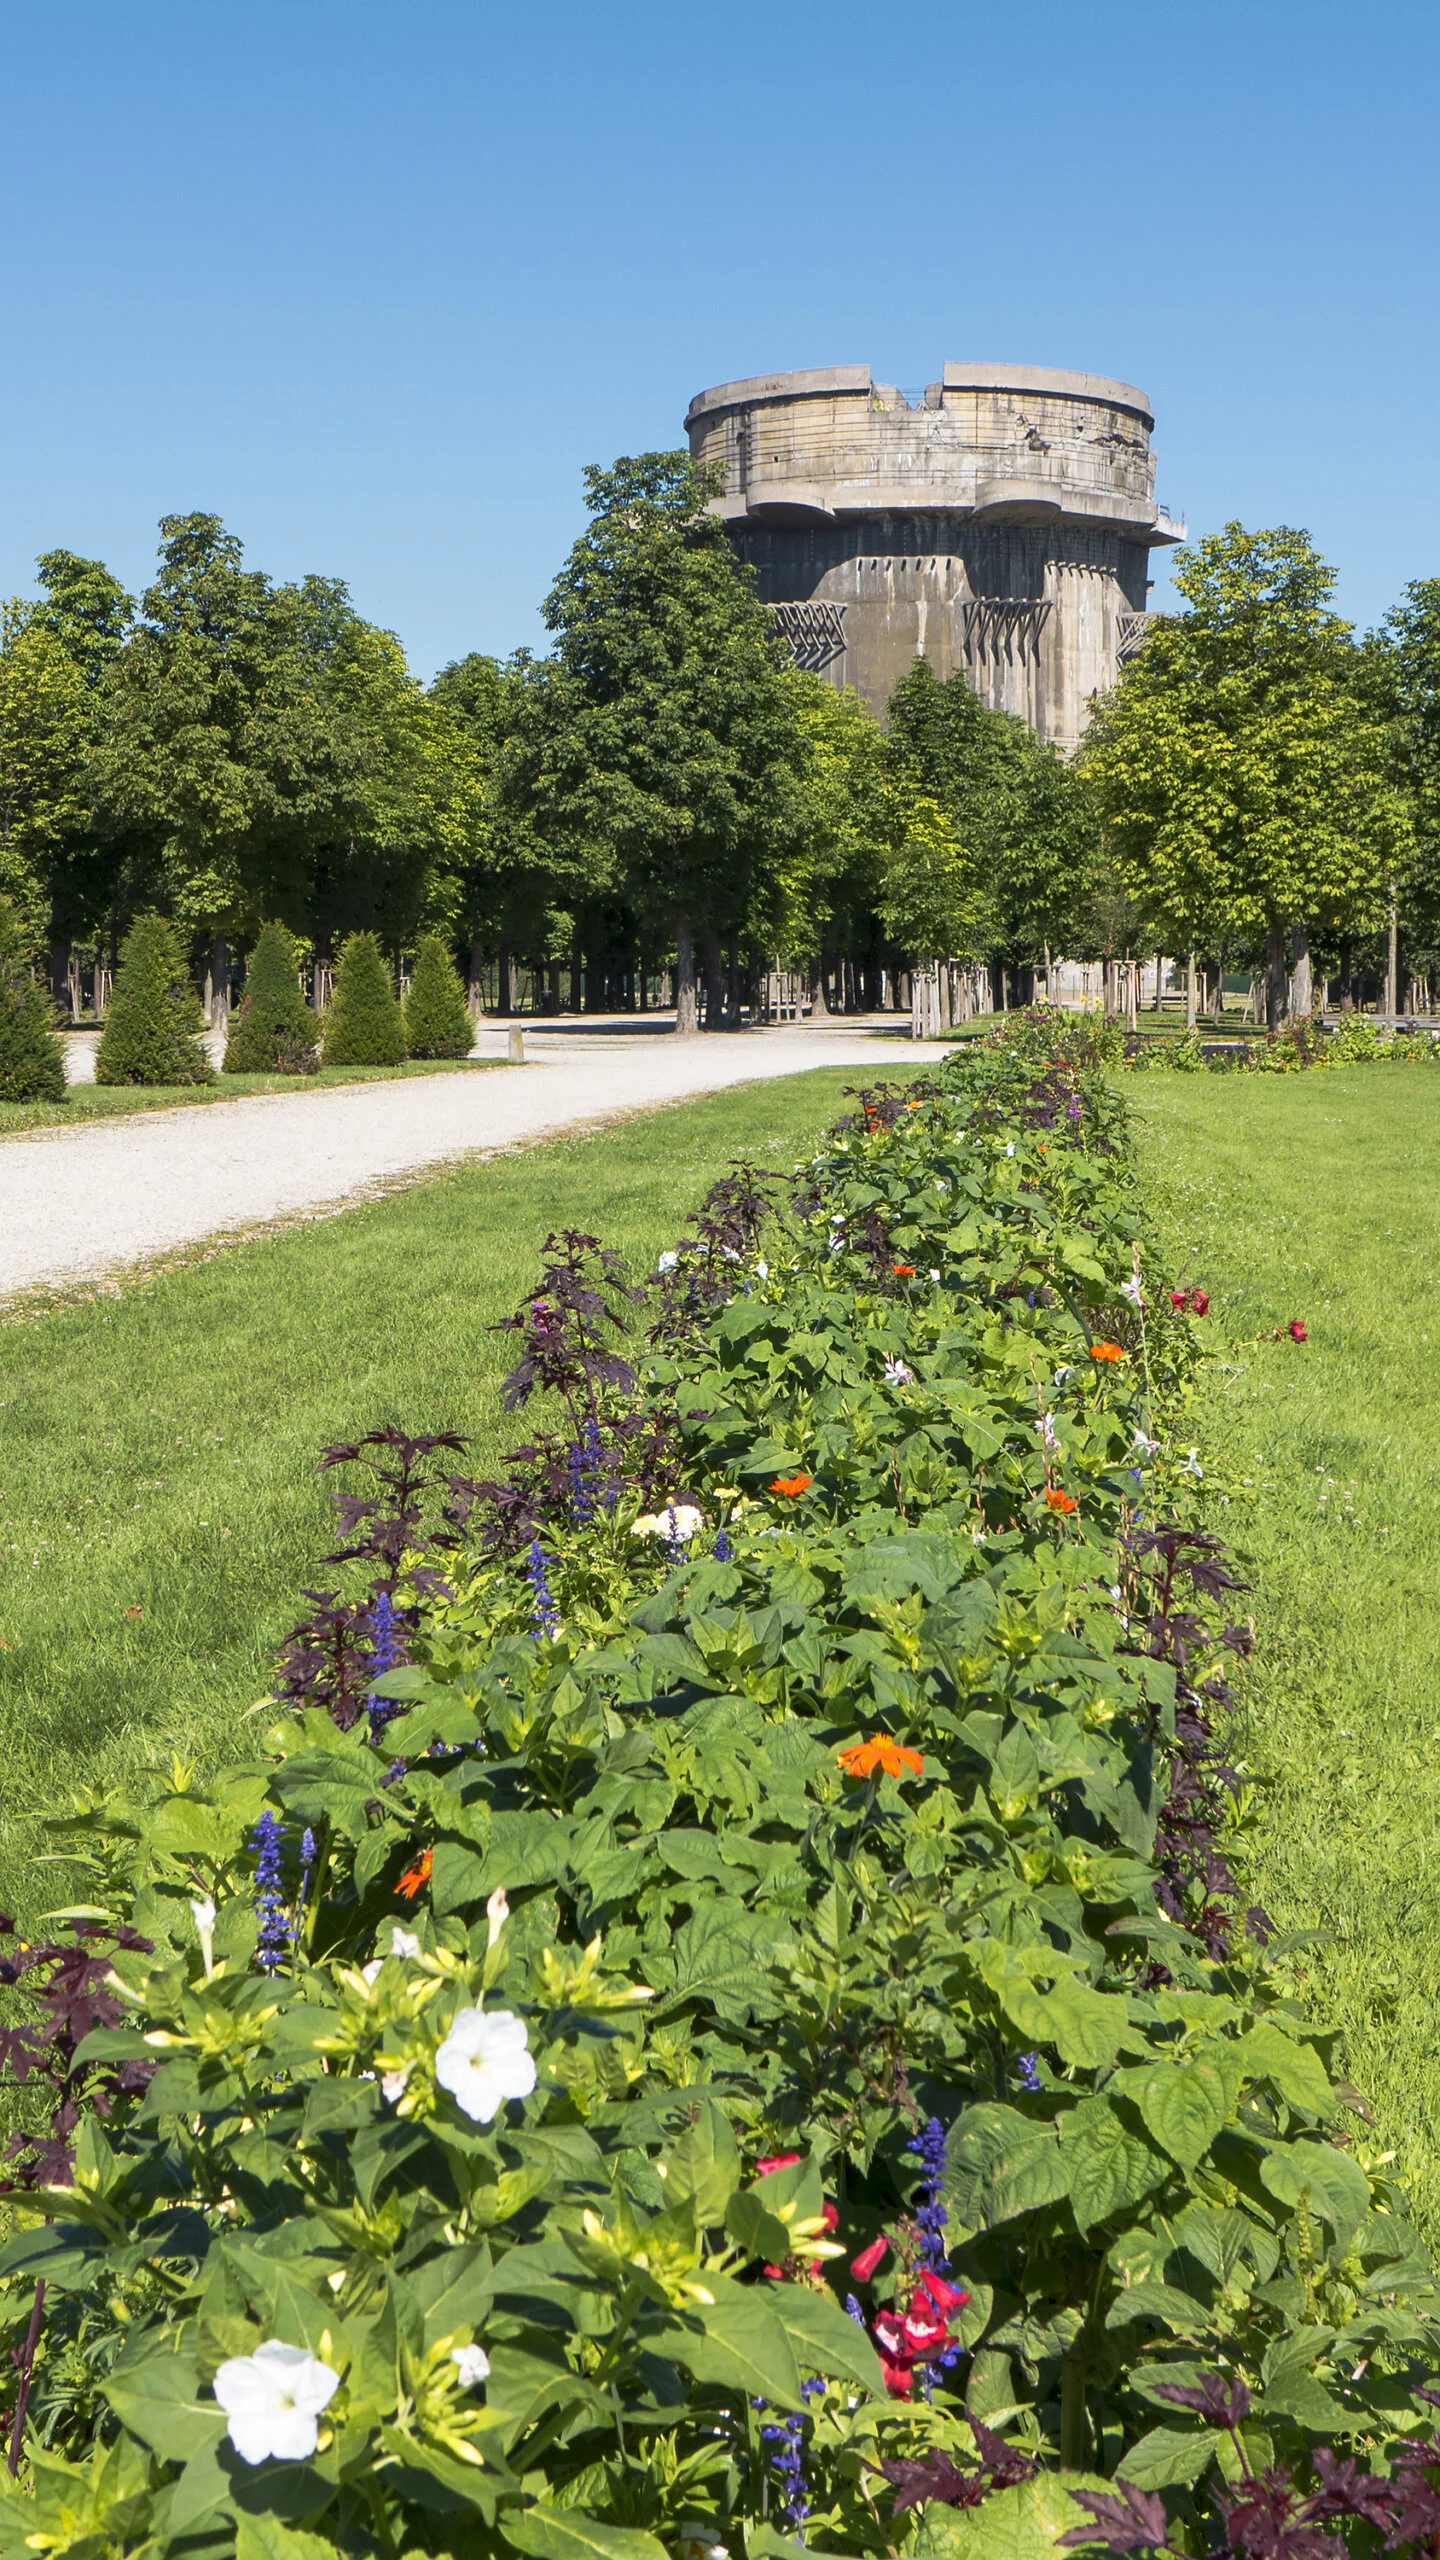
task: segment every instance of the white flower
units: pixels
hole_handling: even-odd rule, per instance
[[[1005,1152],[1007,1157],[1013,1157],[1015,1152],[1014,1141],[1007,1142]]]
[[[948,1184],[945,1180],[937,1178],[934,1185],[936,1191],[943,1194],[948,1190]]]
[[[901,1360],[887,1355],[884,1361],[884,1374],[887,1381],[893,1385],[907,1385],[914,1382],[914,1372]]]
[[[1120,1294],[1140,1309],[1143,1305],[1143,1292],[1140,1276],[1137,1271],[1129,1280],[1121,1284]]]
[[[377,1956],[366,1963],[362,1970],[362,1977],[368,1986],[373,1986],[378,1978],[383,1966],[384,1959]]]
[[[1147,1435],[1141,1427],[1137,1426],[1134,1435],[1133,1445],[1137,1451],[1147,1455],[1156,1453],[1161,1445],[1160,1441]]]
[[[929,1271],[929,1277],[932,1282],[937,1283],[941,1281],[942,1275],[941,1270],[936,1267],[932,1267]]]
[[[830,1239],[828,1250],[832,1255],[839,1254],[843,1249],[843,1239],[837,1236]]]
[[[463,2112],[475,2120],[489,2123],[507,2100],[525,2098],[536,2086],[537,2068],[528,2050],[528,2034],[524,2021],[509,2011],[486,2013],[475,2007],[461,2008],[435,2057],[435,2080],[453,2095]]]
[[[510,1908],[504,1887],[496,1887],[488,1898],[486,1906],[488,1929],[487,1948],[494,1948],[510,1916]]]
[[[190,1907],[197,1932],[203,1938],[213,1930],[216,1919],[216,1906],[213,1900],[207,1897],[191,1903]]]
[[[457,2366],[462,2387],[469,2389],[486,2379],[490,2372],[489,2358],[480,2346],[473,2344],[451,2350],[451,2359]]]
[[[407,1931],[398,1925],[392,1925],[390,1954],[395,1957],[403,1959],[417,1958],[421,1950],[419,1934]]]
[[[305,2461],[317,2451],[318,2419],[339,2386],[339,2375],[305,2349],[268,2339],[251,2355],[227,2359],[213,2377],[215,2396],[228,2418],[227,2436],[241,2459],[252,2466],[269,2459]]]
[[[1189,1473],[1197,1482],[1203,1478],[1203,1469],[1198,1458],[1198,1450],[1192,1446],[1187,1456],[1181,1463],[1180,1471]]]
[[[1043,1412],[1040,1417],[1039,1430],[1042,1441],[1047,1449],[1053,1451],[1058,1448],[1058,1437],[1053,1418],[1048,1412]]]
[[[1060,1385],[1074,1374],[1073,1364],[1064,1364],[1054,1372],[1053,1384]]]
[[[382,2075],[380,2084],[383,2097],[391,2103],[396,2103],[404,2094],[411,2072],[411,2065],[406,2063]]]
[[[668,1250],[661,1253],[658,1258],[657,1269],[660,1274],[666,1274],[678,1267],[679,1257],[678,1250]]]
[[[676,1504],[657,1514],[642,1515],[632,1524],[631,1535],[684,1541],[694,1536],[703,1523],[704,1514],[694,1505]]]
[[[756,1276],[763,1281],[769,1278],[769,1269],[768,1262],[763,1258],[758,1260],[755,1266]]]

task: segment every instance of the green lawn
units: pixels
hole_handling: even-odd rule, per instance
[[[86,1121],[145,1111],[222,1103],[257,1094],[308,1093],[352,1084],[440,1074],[487,1072],[502,1061],[488,1059],[463,1061],[408,1061],[397,1067],[322,1067],[315,1075],[222,1074],[207,1086],[102,1086],[84,1083],[70,1086],[64,1102],[0,1103],[0,1135],[43,1126],[71,1126]]]
[[[394,1419],[413,1430],[454,1426],[475,1436],[466,1466],[490,1461],[525,1432],[499,1414],[496,1390],[509,1346],[488,1330],[526,1289],[548,1228],[578,1224],[647,1264],[737,1153],[787,1171],[841,1108],[856,1071],[827,1068],[654,1112],[615,1128],[442,1174],[401,1195],[135,1283],[117,1297],[67,1307],[0,1329],[0,1734],[8,1779],[0,1805],[0,1906],[32,1917],[58,1890],[28,1867],[37,1813],[64,1803],[73,1783],[102,1781],[174,1748],[201,1759],[236,1748],[245,1709],[266,1687],[268,1664],[329,1541],[329,1499],[314,1474],[320,1448]]]
[[[1433,2236],[1440,2236],[1440,2040],[1435,2019],[1440,1960],[1440,1100],[1436,1079],[1420,1070],[1374,1068],[1294,1078],[1155,1077],[1129,1090],[1144,1137],[1143,1164],[1177,1272],[1211,1289],[1212,1367],[1197,1426],[1201,1457],[1237,1483],[1216,1524],[1246,1553],[1260,1648],[1245,1686],[1244,1751],[1273,1787],[1262,1817],[1258,1895],[1286,1926],[1320,1926],[1335,1936],[1306,1956],[1305,1998],[1344,2027],[1344,2065],[1377,2110],[1377,2146],[1392,2151]],[[1306,1347],[1255,1339],[1298,1315],[1310,1327]]]

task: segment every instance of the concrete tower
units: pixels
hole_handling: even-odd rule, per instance
[[[868,366],[834,368],[736,381],[697,394],[685,420],[693,455],[724,466],[724,494],[714,502],[800,664],[857,689],[882,716],[893,688],[920,652],[941,676],[962,668],[984,702],[1016,714],[1068,752],[1080,739],[1090,699],[1144,641],[1150,549],[1184,540],[1185,527],[1155,502],[1149,404],[1136,388],[1083,373],[961,362],[913,399],[873,380]]]

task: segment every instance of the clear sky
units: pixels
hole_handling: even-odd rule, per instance
[[[1440,573],[1437,79],[1440,23],[1432,0],[1151,0],[905,0],[708,0],[388,0],[4,0],[0,8],[0,367],[0,591],[28,592],[37,550],[65,545],[144,583],[163,511],[216,510],[269,572],[344,576],[362,613],[396,630],[421,675],[468,649],[545,645],[537,604],[582,520],[582,465],[681,441],[687,398],[708,383],[774,369],[861,361],[908,388],[969,357],[1094,370],[1142,385],[1157,412],[1158,491],[1200,534],[1228,520],[1305,525],[1339,571],[1342,609],[1368,626],[1412,577]]]

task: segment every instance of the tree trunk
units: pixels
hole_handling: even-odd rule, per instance
[[[484,1014],[484,943],[480,935],[472,937],[469,954],[467,977],[467,1006],[473,1020],[478,1024]]]
[[[704,1026],[708,1032],[724,1027],[724,982],[722,949],[719,934],[712,930],[706,930],[702,941],[704,972],[705,1009]]]
[[[698,1029],[696,991],[696,977],[693,928],[688,917],[679,917],[676,922],[677,956],[675,974],[675,1032],[678,1037],[693,1037]]]
[[[1156,952],[1155,957],[1155,990],[1152,1009],[1157,1015],[1162,1008],[1163,970],[1163,954]]]
[[[1186,973],[1186,1032],[1192,1032],[1196,1025],[1196,967],[1195,954],[1192,948],[1187,954]]]
[[[826,993],[823,959],[815,957],[807,965],[808,992],[811,1005],[812,1020],[828,1018],[829,1008]]]
[[[1343,1016],[1353,1012],[1353,972],[1351,946],[1347,941],[1341,947],[1340,990],[1340,1008]]]
[[[582,952],[578,939],[572,942],[570,961],[570,981],[569,1010],[574,1014],[579,1014],[582,1006],[583,972]]]
[[[1398,912],[1395,882],[1390,883],[1389,898],[1385,992],[1385,1011],[1393,1023],[1398,1010]]]
[[[1307,1020],[1313,1009],[1313,986],[1308,927],[1304,922],[1297,922],[1292,929],[1294,959],[1290,984],[1290,1006],[1292,1018]]]
[[[1286,1018],[1289,985],[1285,928],[1282,922],[1271,921],[1267,928],[1266,1016],[1267,1031],[1274,1033],[1281,1028]]]
[[[56,1008],[64,1008],[68,1002],[70,945],[68,939],[52,939],[49,951],[51,997]]]

